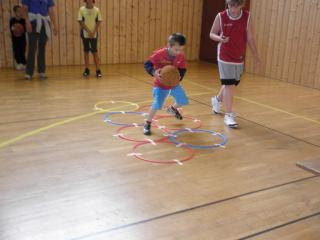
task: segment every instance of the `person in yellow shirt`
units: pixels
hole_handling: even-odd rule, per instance
[[[95,5],[95,0],[84,0],[86,6],[82,6],[79,11],[78,20],[80,24],[81,28],[81,36],[83,43],[84,51],[85,69],[82,76],[88,77],[90,75],[89,64],[89,52],[93,53],[94,60],[96,67],[96,77],[99,78],[103,76],[100,69],[100,62],[98,53],[97,49],[98,39],[98,32],[102,19],[100,11]]]

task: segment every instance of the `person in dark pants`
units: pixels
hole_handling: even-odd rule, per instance
[[[37,58],[39,78],[46,79],[46,70],[45,53],[47,40],[51,37],[51,25],[54,34],[57,35],[56,24],[56,20],[54,8],[55,5],[54,0],[21,0],[25,11],[26,27],[27,27],[29,44],[27,62],[25,79],[31,80],[33,76],[34,72],[36,52],[38,49]]]
[[[10,27],[12,43],[13,50],[15,62],[15,66],[17,70],[23,70],[25,69],[26,61],[25,55],[26,49],[26,26],[25,19],[22,18],[23,14],[23,11],[20,5],[16,5],[13,9],[14,13],[14,18],[13,16],[10,20]]]

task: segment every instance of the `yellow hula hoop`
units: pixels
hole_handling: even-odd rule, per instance
[[[91,117],[97,114],[106,112],[117,111],[115,110],[122,111],[133,111],[138,110],[140,106],[136,103],[123,101],[103,101],[95,104],[94,108],[95,110],[94,112],[88,113],[74,117],[62,120],[44,127],[38,128],[28,132],[22,134],[18,136],[0,143],[0,149],[16,143],[25,139],[32,136],[37,135],[54,128],[57,127],[79,120]],[[98,106],[104,103],[110,103],[114,104],[119,103],[125,104],[124,105],[106,109],[100,108]],[[128,106],[133,106],[134,108],[128,110],[120,109],[125,107]]]
[[[125,101],[103,101],[96,103],[94,106],[94,112],[87,113],[85,114],[70,118],[59,121],[44,127],[38,128],[28,132],[24,133],[13,138],[2,142],[0,142],[0,149],[4,148],[10,145],[12,145],[29,137],[40,134],[51,129],[73,122],[83,119],[91,117],[97,114],[115,111],[135,111],[139,109],[140,107],[138,103],[131,102]],[[105,103],[109,103],[113,104],[120,103],[124,104],[121,106],[114,107],[107,109],[102,108],[98,105],[101,105]],[[127,106],[133,106],[133,108],[128,110],[120,109]],[[203,93],[192,94],[188,96],[207,94],[207,92],[203,92],[205,93]],[[148,101],[143,101],[139,102],[140,104],[152,102],[153,101],[146,100]]]
[[[128,110],[124,110],[127,111],[135,111],[140,108],[139,104],[133,102],[123,101],[103,101],[96,103],[94,106],[94,111],[97,111],[101,113],[113,111],[127,106],[132,106],[135,108]],[[99,106],[106,103],[110,103],[112,104],[121,103],[126,105],[124,105],[107,109],[101,107]],[[121,111],[124,111],[122,108]]]

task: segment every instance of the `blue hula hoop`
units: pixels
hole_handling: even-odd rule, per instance
[[[186,146],[195,149],[210,149],[224,147],[226,144],[228,140],[227,141],[227,137],[220,133],[214,131],[198,129],[184,129],[173,132],[169,137],[170,141],[171,141],[177,145]],[[180,142],[177,139],[178,135],[185,133],[187,132],[198,133],[209,133],[210,135],[219,137],[222,141],[221,143],[205,146],[194,145],[186,143]]]
[[[134,126],[142,126],[145,124],[143,123],[123,123],[113,122],[110,118],[111,116],[116,115],[122,114],[123,115],[127,115],[125,114],[132,115],[142,115],[142,116],[146,114],[145,112],[109,112],[111,113],[107,113],[104,117],[104,122],[112,125],[119,126],[129,126],[127,127]]]

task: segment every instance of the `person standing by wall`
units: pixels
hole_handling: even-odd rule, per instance
[[[100,68],[100,61],[98,53],[98,33],[102,19],[101,13],[99,9],[94,5],[96,0],[84,0],[86,6],[82,6],[79,10],[78,19],[81,29],[81,36],[83,43],[84,51],[85,69],[83,73],[84,78],[90,76],[89,63],[89,56],[90,52],[92,53],[96,67],[96,77],[101,79],[102,75]]]
[[[235,115],[233,112],[233,101],[235,88],[240,82],[244,67],[246,48],[248,44],[255,62],[258,66],[261,62],[260,58],[258,54],[255,39],[253,32],[253,23],[249,12],[242,9],[245,5],[245,0],[225,0],[228,7],[225,11],[221,12],[216,16],[210,34],[210,38],[215,41],[219,42],[218,49],[218,64],[221,82],[222,86],[218,94],[212,98],[213,113],[217,114],[221,113],[221,103],[223,102],[225,106],[225,113],[224,120],[225,124],[231,128],[237,128],[238,124],[235,120]]]
[[[26,73],[25,77],[27,80],[31,80],[33,76],[34,72],[36,51],[37,51],[37,57],[38,71],[40,79],[46,79],[46,59],[45,55],[46,47],[47,40],[51,37],[51,27],[54,34],[57,35],[58,32],[56,26],[56,19],[54,7],[55,5],[54,0],[21,0],[24,8],[26,24],[28,33],[28,37],[29,43],[27,60]]]
[[[23,11],[20,5],[16,5],[13,7],[14,15],[10,20],[10,26],[12,45],[14,55],[15,63],[16,70],[25,70],[26,60],[25,56],[26,50],[26,28],[25,19],[22,18],[23,14]]]

